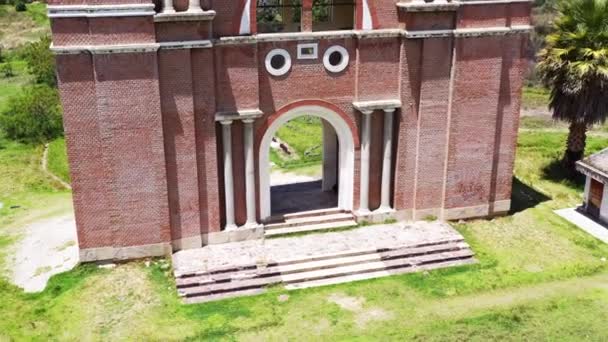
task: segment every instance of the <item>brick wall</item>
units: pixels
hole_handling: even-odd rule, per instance
[[[225,44],[216,41],[213,48],[101,54],[84,53],[57,56],[59,82],[64,110],[67,143],[74,189],[75,206],[80,248],[124,247],[166,243],[222,231],[224,204],[221,128],[215,120],[216,113],[260,109],[264,115],[254,122],[256,169],[260,140],[271,122],[294,106],[316,104],[338,113],[351,127],[355,142],[354,210],[358,208],[360,162],[359,143],[361,114],[353,108],[352,101],[401,100],[402,105],[395,115],[393,206],[401,212],[441,215],[456,210],[467,218],[482,212],[466,208],[486,208],[483,214],[492,214],[494,203],[509,200],[524,66],[525,36],[516,34],[476,37],[394,38],[342,38],[304,40],[319,43],[318,60],[297,60],[297,40]],[[203,7],[218,12],[214,22],[180,22],[154,23],[153,17],[94,18],[59,18],[51,20],[54,45],[63,47],[185,41],[237,35],[244,1],[203,1]],[[504,27],[529,24],[530,4],[467,5],[455,12],[421,13],[397,12],[394,0],[369,1],[375,28],[405,28],[409,30],[436,30],[460,28]],[[242,122],[234,121],[232,128],[236,223],[246,223],[243,135]],[[372,113],[370,208],[375,209],[380,202],[383,133],[383,111]],[[265,69],[265,57],[274,48],[287,49],[293,64],[287,76],[273,77]],[[332,45],[344,46],[350,54],[350,64],[338,74],[328,72],[323,65],[323,54]],[[111,4],[123,1],[64,1],[50,4]],[[186,9],[187,0],[175,0],[177,9]],[[153,3],[133,0],[128,3]]]

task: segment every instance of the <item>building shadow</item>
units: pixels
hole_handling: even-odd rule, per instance
[[[335,191],[322,191],[322,181],[306,182],[273,186],[271,188],[271,210],[273,216],[277,216],[305,211],[333,208],[337,207],[338,203],[338,193]]]
[[[544,194],[534,189],[522,182],[516,177],[514,177],[513,180],[511,204],[511,209],[508,215],[512,215],[526,210],[535,207],[540,204],[547,201],[551,200],[551,198]]]
[[[542,175],[544,179],[559,183],[563,183],[569,187],[582,191],[584,189],[585,181],[585,176],[578,172],[574,172],[574,174],[565,168],[563,166],[559,159],[556,159],[541,169]]]

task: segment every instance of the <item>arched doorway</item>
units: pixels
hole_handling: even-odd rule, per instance
[[[260,214],[263,222],[271,217],[271,201],[270,168],[269,158],[270,144],[278,129],[290,120],[303,116],[313,116],[321,118],[332,127],[336,134],[338,139],[338,208],[348,211],[352,211],[353,207],[354,171],[354,152],[355,144],[351,128],[339,114],[325,107],[314,105],[303,106],[292,109],[282,114],[275,120],[270,125],[265,132],[260,144],[258,169],[260,178],[259,182],[260,186],[259,196],[260,198]]]

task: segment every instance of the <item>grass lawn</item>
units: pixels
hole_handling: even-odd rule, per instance
[[[46,5],[42,3],[33,3],[27,5],[27,11],[23,12],[16,12],[13,5],[0,5],[0,40],[4,48],[11,49],[16,48],[26,43],[32,42],[37,40],[41,37],[50,33],[50,26],[49,21],[46,15]]]
[[[48,160],[48,170],[58,177],[69,184],[70,181],[69,168],[67,156],[66,151],[66,143],[64,138],[59,138],[49,143]]]
[[[0,281],[0,329],[0,335],[17,339],[54,339],[71,340],[94,339],[154,339],[299,340],[450,340],[608,340],[606,325],[608,315],[608,264],[601,259],[608,257],[608,247],[553,214],[554,209],[577,205],[581,200],[581,184],[563,179],[554,162],[560,155],[566,135],[562,132],[526,131],[520,134],[514,191],[514,214],[491,220],[475,220],[455,225],[477,252],[480,263],[476,265],[291,292],[276,287],[265,295],[190,306],[182,305],[176,295],[169,264],[165,259],[155,259],[148,268],[143,262],[131,262],[110,270],[100,269],[92,265],[83,265],[70,272],[54,277],[44,293],[28,296],[4,281]],[[30,168],[28,177],[15,175],[17,182],[40,178],[35,170],[34,159],[25,157],[25,149],[34,154],[41,152],[31,147],[12,145],[1,151],[16,150],[21,168]],[[46,181],[27,182],[31,193],[56,193]],[[593,136],[589,142],[589,153],[608,145],[608,138]],[[282,293],[290,298],[282,302],[277,299]],[[24,188],[22,184],[10,188]]]
[[[323,135],[321,119],[313,116],[303,116],[291,120],[278,129],[276,135],[279,139],[285,142],[296,152],[291,156],[281,152],[271,149],[270,156],[270,160],[276,165],[283,169],[294,169],[321,164],[322,160],[323,146]]]
[[[0,67],[6,63],[11,63],[15,76],[6,78],[4,75],[0,75],[0,111],[4,111],[10,98],[21,93],[24,86],[30,83],[32,77],[27,70],[27,65],[25,61],[17,60],[9,61],[4,63],[0,63]]]

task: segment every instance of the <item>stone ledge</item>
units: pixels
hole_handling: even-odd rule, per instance
[[[198,40],[194,41],[162,42],[159,43],[160,49],[164,49],[168,50],[175,49],[185,49],[208,48],[212,48],[213,44],[211,40]]]
[[[49,18],[55,18],[102,17],[117,17],[140,16],[153,16],[155,13],[154,8],[154,4],[116,4],[114,5],[49,5],[47,8],[47,14]]]
[[[167,22],[190,21],[210,21],[214,19],[216,15],[216,12],[212,10],[208,11],[198,12],[191,12],[183,11],[185,12],[163,13],[159,13],[154,16],[154,22]]]
[[[104,45],[100,45],[62,46],[56,46],[51,43],[50,49],[55,55],[78,54],[88,52],[92,54],[102,54],[125,53],[152,52],[156,52],[160,47],[160,43],[142,43],[144,44]]]
[[[440,0],[428,2],[424,1],[417,1],[415,0],[410,2],[398,2],[397,6],[400,10],[408,12],[423,12],[456,11],[460,6],[460,1],[452,1]]]
[[[80,262],[107,261],[117,261],[150,257],[166,256],[172,254],[172,249],[170,243],[157,243],[159,244],[154,244],[139,246],[117,247],[102,247],[96,248],[80,249],[79,253],[80,257]]]
[[[220,112],[215,113],[215,121],[230,121],[237,120],[256,119],[262,116],[263,112],[259,109],[251,109],[247,110],[228,111]]]
[[[202,235],[202,245],[214,245],[242,241],[264,239],[264,227],[260,225],[259,227],[253,228],[239,228],[234,230],[217,232],[205,234]]]
[[[391,100],[387,100],[365,101],[358,101],[352,103],[354,108],[362,112],[368,112],[376,110],[395,110],[401,108],[402,104],[400,100],[396,99]]]

